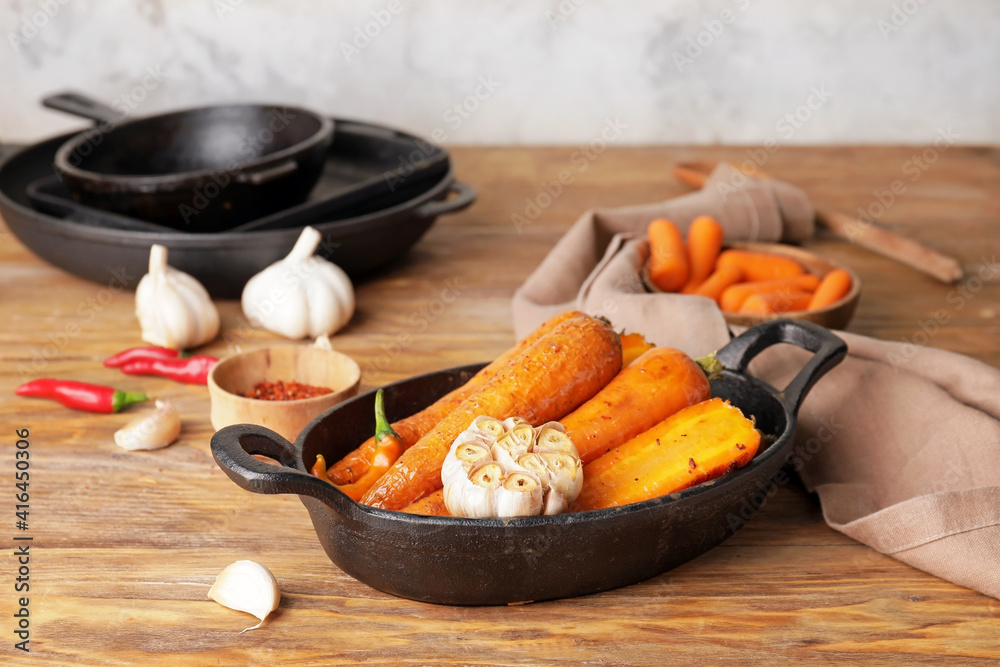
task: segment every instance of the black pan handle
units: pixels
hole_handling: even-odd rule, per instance
[[[70,92],[65,92],[45,97],[42,102],[44,106],[67,113],[99,122],[114,123],[122,118],[123,114],[109,106],[81,94]]]
[[[250,183],[253,185],[262,185],[273,180],[295,172],[298,168],[298,163],[294,160],[288,160],[275,165],[254,171],[240,171],[234,176],[234,180],[243,183]]]
[[[329,483],[296,468],[296,457],[294,445],[281,436],[265,427],[248,424],[238,424],[225,427],[216,432],[211,439],[211,450],[216,461],[225,473],[241,488],[258,494],[291,494],[312,496],[326,503],[336,505],[346,501],[351,502],[348,497],[336,489]],[[281,465],[277,466],[254,459],[253,454],[268,456],[278,461]]]
[[[432,218],[462,210],[466,208],[474,202],[477,194],[474,188],[458,181],[453,181],[449,187],[449,193],[453,191],[457,195],[451,199],[429,201],[413,210],[413,215],[419,218]]]
[[[755,326],[734,339],[717,353],[717,358],[727,369],[744,374],[750,361],[764,350],[778,343],[789,343],[815,353],[782,392],[784,402],[792,414],[797,414],[803,400],[814,384],[824,375],[843,360],[847,354],[847,344],[829,330],[807,321],[784,318],[770,321]]]

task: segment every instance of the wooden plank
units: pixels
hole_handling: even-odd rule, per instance
[[[331,564],[319,546],[305,509],[295,497],[250,495],[237,487],[214,465],[208,445],[212,433],[206,389],[150,378],[132,378],[100,365],[102,358],[139,342],[131,295],[77,279],[36,259],[3,228],[0,232],[0,282],[7,316],[0,326],[0,417],[7,428],[31,428],[31,664],[513,664],[794,663],[993,664],[1000,653],[1000,602],[924,574],[827,528],[815,500],[796,482],[779,488],[742,532],[701,558],[641,584],[584,598],[500,608],[441,607],[397,599],[358,583]],[[687,191],[668,174],[677,160],[748,160],[746,147],[612,147],[580,169],[570,148],[458,148],[453,151],[458,174],[481,193],[474,208],[440,220],[408,257],[358,287],[358,314],[333,344],[360,362],[364,389],[425,371],[492,358],[513,343],[509,297],[583,210],[664,199]],[[939,310],[949,316],[925,344],[961,352],[1000,367],[1000,277],[949,287],[851,244],[823,235],[806,245],[857,270],[865,286],[851,331],[893,340],[911,340]],[[1000,150],[956,147],[946,151],[887,208],[881,223],[960,259],[969,275],[992,263],[998,243]],[[805,187],[817,205],[849,211],[870,206],[894,180],[910,178],[904,166],[921,147],[784,147],[767,157],[766,171]],[[122,452],[111,437],[129,415],[84,415],[48,402],[14,398],[13,388],[24,379],[42,375],[69,377],[147,391],[176,402],[185,419],[180,441],[162,452]],[[254,619],[205,599],[208,588],[225,565],[245,557],[270,566],[283,588],[283,604],[261,629],[239,635]],[[221,355],[273,341],[272,335],[243,326],[238,302],[221,302],[220,309],[228,339],[215,341],[206,351]],[[573,180],[526,225],[513,224],[550,181],[569,168]],[[5,595],[2,661],[24,664],[11,641],[13,599]],[[13,445],[8,436],[0,449],[1,469],[12,467]],[[8,554],[1,570],[9,577],[16,564]]]

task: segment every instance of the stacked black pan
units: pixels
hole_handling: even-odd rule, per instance
[[[260,105],[213,106],[117,123],[118,112],[77,95],[65,94],[45,99],[46,105],[99,121],[95,129],[61,136],[18,150],[0,163],[0,211],[12,232],[39,257],[78,276],[105,284],[115,278],[133,287],[146,270],[149,248],[154,242],[170,248],[170,264],[196,277],[216,298],[237,298],[248,278],[288,253],[303,227],[310,224],[324,235],[319,252],[355,277],[370,272],[403,254],[427,231],[437,216],[466,208],[475,199],[474,189],[455,180],[448,152],[414,136],[373,124],[326,118],[300,108]]]

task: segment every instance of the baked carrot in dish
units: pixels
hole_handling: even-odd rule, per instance
[[[647,500],[679,491],[719,476],[747,464],[754,456],[760,446],[760,434],[739,409],[717,397],[686,408],[585,466],[583,488],[569,511],[583,511],[624,505]]]
[[[366,504],[387,509],[400,509],[442,487],[441,472],[443,463],[455,438],[479,416],[488,415],[500,420],[518,415],[534,426],[559,419],[592,397],[619,372],[622,361],[620,339],[607,323],[590,317],[569,319],[544,334],[520,354],[511,360],[403,454],[395,464],[361,499]]]
[[[401,510],[402,512],[416,514],[434,516],[451,516],[445,503],[443,489],[438,490],[423,498],[412,503]]]
[[[656,347],[653,343],[648,342],[642,334],[636,333],[623,334],[620,337],[622,347],[623,367],[626,367],[647,351]]]
[[[449,393],[425,409],[391,424],[405,449],[411,446],[458,406],[509,361],[526,349],[543,335],[563,322],[573,318],[586,316],[578,311],[566,311],[551,318],[476,374],[465,384]],[[332,483],[339,485],[353,483],[367,471],[377,447],[377,441],[373,436],[328,469],[327,476]]]
[[[721,364],[710,356],[696,362],[680,350],[662,347],[650,350],[620,372],[591,399],[560,420],[577,449],[581,460],[586,464],[686,407],[710,398],[710,385],[703,364],[713,370],[721,370]]]

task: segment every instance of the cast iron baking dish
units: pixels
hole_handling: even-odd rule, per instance
[[[292,444],[266,428],[246,424],[226,427],[213,435],[211,447],[217,463],[236,484],[257,494],[299,494],[328,557],[345,572],[380,591],[420,601],[458,605],[488,605],[571,597],[599,592],[645,580],[690,560],[717,545],[739,529],[757,504],[745,502],[767,485],[790,456],[798,408],[812,385],[846,356],[846,344],[828,330],[810,323],[786,319],[760,324],[731,341],[717,356],[728,369],[712,386],[712,394],[728,400],[752,417],[765,437],[758,455],[747,466],[723,477],[665,497],[616,508],[553,516],[506,519],[472,519],[415,515],[363,506],[306,471],[318,453],[336,461],[374,433],[374,391],[333,407],[312,421]],[[386,386],[386,412],[391,421],[412,414],[468,380],[482,364],[434,372]],[[779,343],[790,343],[816,353],[782,392],[744,373],[748,364],[760,351]],[[254,459],[254,453],[279,461],[280,467]]]
[[[71,135],[67,134],[21,149],[0,162],[0,213],[18,239],[40,258],[75,275],[106,285],[114,279],[133,289],[147,269],[149,248],[154,243],[168,247],[170,265],[197,278],[215,298],[239,298],[246,281],[264,268],[287,255],[302,229],[298,228],[226,233],[187,234],[174,232],[158,233],[100,226],[102,220],[78,221],[34,210],[27,196],[28,186],[51,173],[53,155]],[[422,237],[438,216],[462,210],[475,200],[475,189],[455,181],[450,162],[425,179],[407,180],[390,194],[339,210],[332,220],[321,216],[296,221],[314,226],[324,237],[318,252],[357,278],[401,256]],[[412,136],[372,124],[335,119],[339,139],[331,145],[327,163],[312,195],[322,197],[337,190],[342,184],[380,175],[387,164],[397,168],[397,153],[405,146],[428,145]],[[302,211],[312,206],[311,201],[289,210]],[[452,192],[457,196],[444,200]]]

